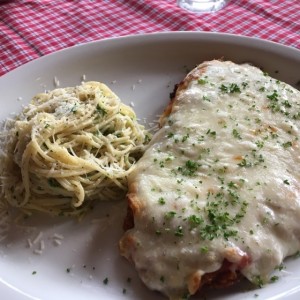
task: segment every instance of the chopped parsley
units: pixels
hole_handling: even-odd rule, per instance
[[[256,146],[260,149],[264,147],[264,142],[262,141],[258,141],[254,143],[256,144]]]
[[[233,129],[232,131],[232,135],[237,139],[241,139],[240,140],[242,139],[240,134],[237,129]]]
[[[170,211],[166,213],[165,216],[166,219],[171,219],[175,217],[176,213],[175,211]]]
[[[182,175],[187,176],[191,176],[195,175],[196,171],[198,170],[199,164],[196,162],[191,160],[187,160],[189,161],[186,161],[185,165],[181,167],[177,167],[179,168],[177,169]]]
[[[164,198],[162,197],[160,197],[158,201],[158,202],[160,205],[164,205],[166,203]]]
[[[202,222],[203,224],[203,219],[195,215],[190,215],[188,218],[188,220],[192,228],[199,226]]]
[[[205,84],[209,82],[205,79],[203,78],[202,78],[201,78],[198,80],[198,84],[204,85]]]
[[[247,168],[252,167],[252,163],[248,161],[247,161],[244,157],[240,163],[238,163],[238,166]]]
[[[184,235],[183,231],[183,227],[182,226],[178,226],[176,229],[174,234],[176,235],[174,236],[182,237]]]
[[[272,94],[268,95],[267,96],[268,99],[274,101],[278,101],[278,98],[279,96],[276,90],[274,90],[274,92]]]
[[[170,138],[174,137],[174,133],[170,132],[167,134],[168,139],[169,138]]]
[[[48,184],[52,187],[60,187],[60,185],[58,181],[54,178],[49,178],[48,180]]]
[[[275,275],[270,278],[270,282],[273,283],[277,281],[278,281],[279,277]]]
[[[207,135],[211,137],[216,138],[216,131],[212,131],[211,129],[208,129],[206,133]]]
[[[300,256],[300,250],[298,251],[294,254],[295,259],[296,258],[299,258]]]
[[[283,271],[281,270],[285,269],[285,267],[282,263],[274,268],[276,269],[274,270]]]
[[[183,142],[184,142],[189,138],[189,134],[187,134],[183,136],[182,141]]]
[[[289,142],[286,142],[282,144],[283,148],[286,148],[284,149],[291,147],[292,146],[292,142],[291,141],[287,141]]]
[[[221,85],[220,89],[222,92],[229,93],[240,93],[241,91],[240,87],[235,83],[232,83],[228,85],[227,86],[223,84]]]
[[[260,277],[262,276],[256,275],[258,276],[254,276],[252,279],[253,283],[259,287],[260,288],[262,288],[264,286],[264,282],[262,278]]]
[[[207,246],[203,246],[200,248],[200,252],[203,253],[203,254],[208,252],[208,247]]]
[[[76,104],[71,108],[71,111],[74,115],[77,111],[77,105]]]
[[[98,103],[96,107],[97,112],[102,116],[106,115],[107,113],[107,111],[103,108],[101,107],[99,103]]]

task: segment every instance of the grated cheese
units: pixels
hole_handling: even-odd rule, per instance
[[[62,240],[63,238],[64,240],[64,236],[60,234],[56,233],[53,235],[53,238]]]
[[[53,81],[54,83],[54,85],[56,88],[60,86],[60,83],[56,76],[55,76]]]
[[[39,232],[37,236],[35,238],[32,243],[35,244],[42,238],[43,234],[43,232]]]
[[[55,246],[60,246],[62,244],[61,240],[57,239],[54,239],[53,242]]]
[[[35,249],[33,252],[33,253],[38,255],[42,255],[43,251],[39,249]]]
[[[28,248],[32,248],[33,244],[30,238],[27,239],[27,244]]]

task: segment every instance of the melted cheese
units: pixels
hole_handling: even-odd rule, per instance
[[[256,68],[248,65],[239,65],[229,62],[212,61],[205,65],[205,72],[199,77],[187,81],[187,86],[178,92],[170,115],[163,126],[153,139],[148,149],[137,165],[129,180],[131,184],[129,198],[135,199],[136,212],[134,218],[135,227],[125,233],[121,241],[122,254],[133,261],[141,278],[149,288],[160,291],[173,299],[179,299],[185,295],[195,293],[201,284],[201,276],[219,270],[224,260],[228,261],[246,277],[255,284],[267,283],[274,268],[280,264],[285,257],[295,254],[300,248],[300,174],[299,170],[300,156],[299,144],[300,114],[300,93],[287,84],[273,79]]]

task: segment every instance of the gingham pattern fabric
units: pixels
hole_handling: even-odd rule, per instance
[[[58,50],[78,44],[113,37],[154,32],[179,31],[200,31],[221,32],[256,37],[273,41],[300,49],[300,0],[230,0],[226,7],[216,13],[195,14],[178,7],[175,0],[73,0],[63,1],[43,0],[27,1],[23,0],[9,1],[0,0],[0,76],[29,61]]]

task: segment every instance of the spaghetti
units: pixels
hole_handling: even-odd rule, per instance
[[[1,157],[1,188],[2,198],[14,207],[20,207],[27,211],[34,210],[42,211],[57,215],[76,215],[82,213],[93,200],[111,200],[123,197],[127,190],[127,177],[137,160],[140,156],[149,137],[144,127],[138,124],[135,114],[131,108],[121,103],[120,99],[104,84],[97,82],[88,82],[76,87],[61,88],[35,96],[30,103],[16,119],[9,122],[2,138],[3,155]]]

